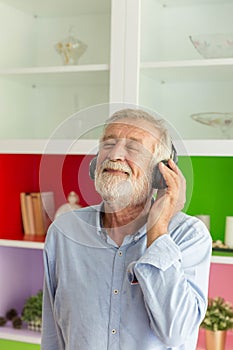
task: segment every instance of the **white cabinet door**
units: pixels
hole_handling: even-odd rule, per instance
[[[39,1],[34,0],[30,1],[0,0],[0,43],[1,47],[0,68],[0,139],[33,139],[49,138],[52,132],[72,114],[84,108],[97,104],[109,102],[109,75],[111,24],[111,0],[83,1],[79,0]],[[86,44],[87,48],[78,61],[69,60],[73,48],[80,45],[80,41]],[[56,44],[64,54],[68,64],[64,64],[64,55],[59,54],[56,49]]]
[[[125,95],[130,97],[128,102],[134,103],[140,106],[150,108],[164,117],[172,128],[185,140],[212,139],[224,140],[228,138],[233,138],[233,101],[232,97],[233,89],[233,24],[232,20],[233,6],[233,1],[225,0],[191,0],[187,1],[181,0],[145,0],[134,2],[134,12],[128,11],[128,22],[132,26],[130,30],[131,35],[128,39],[126,46],[131,53],[132,65],[128,71]],[[132,69],[138,49],[140,49],[139,67]],[[196,40],[199,51],[193,45],[190,36]],[[205,58],[198,52],[204,47]],[[194,113],[200,120],[200,122],[191,118]],[[216,34],[223,34],[223,43],[219,38]],[[137,46],[134,40],[139,31]],[[140,13],[136,21],[136,13]],[[132,21],[133,13],[135,17]]]

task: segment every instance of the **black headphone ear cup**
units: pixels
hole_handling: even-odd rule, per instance
[[[157,189],[163,189],[167,187],[166,183],[159,169],[159,164],[158,164],[154,167],[152,176],[152,188]],[[176,149],[173,143],[172,142],[172,147],[170,159],[171,158],[177,165],[178,161],[178,157]],[[166,160],[162,160],[163,163],[167,166],[168,166],[168,161]]]
[[[89,165],[89,175],[92,180],[96,179],[95,178],[95,173],[97,160],[97,156],[95,157],[91,160],[91,161]]]
[[[152,177],[152,188],[157,189],[163,189],[167,187],[166,184],[166,183],[159,169],[159,164],[158,164],[154,167]]]
[[[171,157],[175,164],[179,163],[178,162],[178,157],[176,149],[173,143],[172,144],[172,148]]]

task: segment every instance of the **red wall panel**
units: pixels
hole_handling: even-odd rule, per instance
[[[0,238],[9,239],[23,239],[23,231],[21,215],[20,200],[20,192],[54,191],[56,208],[65,202],[68,193],[72,190],[76,191],[80,198],[80,204],[83,206],[94,204],[99,202],[100,198],[95,191],[93,182],[88,175],[88,167],[92,156],[72,155],[54,155],[10,154],[0,154],[0,219],[1,223],[0,234]]]

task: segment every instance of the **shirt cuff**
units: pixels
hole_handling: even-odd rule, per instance
[[[135,261],[133,262],[131,262],[128,266],[127,272],[128,278],[129,281],[131,285],[137,285],[138,283],[137,277],[136,276],[134,272],[134,268],[136,263]]]
[[[164,234],[157,238],[148,248],[143,255],[138,261],[135,265],[144,264],[149,264],[154,266],[164,271],[166,270],[174,264],[181,261],[182,257],[181,252],[179,248],[170,236],[169,234]]]
[[[143,265],[150,265],[155,267],[163,271],[167,270],[171,266],[181,262],[182,258],[181,252],[179,248],[172,239],[169,234],[164,234],[156,239],[147,249],[140,259],[129,264],[128,269],[128,278],[129,282],[133,285],[138,283],[135,271]]]

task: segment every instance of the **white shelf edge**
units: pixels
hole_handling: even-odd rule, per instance
[[[196,140],[174,140],[174,144],[177,150],[179,156],[233,156],[233,139],[227,140],[220,140],[216,139],[206,140],[198,139]]]
[[[43,250],[44,246],[44,243],[42,242],[27,241],[21,240],[16,240],[0,239],[0,247],[4,247],[19,248],[36,249],[38,249]]]
[[[98,139],[82,139],[78,140],[70,139],[57,140],[39,139],[7,139],[5,140],[0,140],[0,153],[5,154],[69,154],[78,155],[89,154],[93,155],[97,153],[98,145]],[[208,140],[197,139],[195,140],[173,140],[179,156],[233,156],[233,139],[227,140],[212,139]]]
[[[74,73],[83,72],[104,71],[108,71],[109,69],[109,65],[107,64],[91,64],[87,65],[79,65],[59,66],[37,67],[14,68],[7,68],[5,69],[1,68],[0,71],[0,75],[4,76],[13,75],[18,75],[43,74],[64,73]]]
[[[43,250],[44,248],[44,243],[42,242],[35,242],[19,240],[12,240],[0,239],[0,247],[22,248],[33,249],[38,249]],[[211,263],[228,264],[233,264],[233,256],[222,256],[212,255],[211,259]],[[0,334],[0,339],[1,337],[1,332]]]
[[[213,255],[211,258],[211,263],[226,264],[233,264],[233,255],[232,257],[230,256],[221,256]]]
[[[15,329],[10,326],[5,326],[0,328],[0,339],[15,341],[23,342],[27,343],[36,344],[41,344],[41,333],[32,331],[25,329],[18,329],[20,330]]]
[[[10,140],[0,140],[0,153],[5,154],[75,154],[96,154],[98,143],[98,141],[93,139],[80,140],[66,139],[61,140],[35,139],[12,139]]]
[[[233,66],[233,58],[228,58],[222,59],[212,59],[192,60],[187,60],[167,61],[157,61],[145,62],[141,62],[140,67],[141,69],[145,69],[158,68],[156,69],[163,68],[185,68],[202,67],[206,67],[227,66]]]

